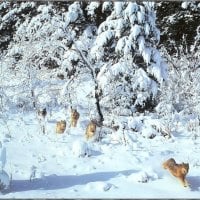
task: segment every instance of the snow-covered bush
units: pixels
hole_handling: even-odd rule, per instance
[[[193,132],[198,132],[199,128],[199,118],[200,112],[199,101],[200,85],[199,81],[200,75],[200,70],[199,66],[200,58],[199,40],[200,42],[199,32],[199,28],[198,26],[194,44],[190,46],[186,45],[187,43],[185,37],[182,38],[181,45],[177,46],[177,51],[172,55],[167,51],[165,47],[162,48],[162,52],[166,59],[168,63],[169,67],[169,73],[168,79],[166,83],[162,85],[158,101],[160,102],[156,108],[156,112],[168,123],[168,127],[171,127],[175,132],[177,128],[184,127],[186,131]]]
[[[149,181],[149,179],[148,174],[144,171],[142,171],[140,172],[136,174],[135,173],[134,180],[138,182],[145,183]]]
[[[134,182],[146,183],[150,181],[151,180],[153,180],[158,179],[158,175],[154,172],[151,170],[150,170],[146,169],[148,170],[143,170],[136,173],[133,173],[127,177],[129,181]]]
[[[115,186],[113,184],[101,181],[94,181],[96,182],[91,182],[86,184],[85,189],[88,191],[93,191],[95,189],[100,192],[106,192],[108,191],[113,187]]]
[[[179,54],[181,51],[181,58],[177,55],[170,56],[165,49],[164,52],[169,64],[169,75],[167,83],[161,87],[161,93],[159,99],[160,103],[156,110],[162,115],[166,115],[166,114],[184,111],[184,112],[189,114],[192,113],[200,114],[199,106],[199,102],[200,84],[199,86],[200,71],[199,66],[200,58],[198,55],[199,50],[192,53],[185,54],[181,49],[183,49],[182,45],[179,50]]]

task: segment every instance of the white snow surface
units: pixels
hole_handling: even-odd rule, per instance
[[[200,177],[199,173],[200,159],[199,161],[200,142],[199,138],[193,140],[187,130],[182,128],[185,123],[179,115],[180,126],[172,133],[172,137],[167,139],[158,134],[154,139],[149,139],[143,136],[151,131],[148,127],[153,124],[162,128],[158,120],[146,117],[145,122],[145,126],[142,126],[142,115],[138,120],[133,118],[128,119],[130,127],[140,130],[139,132],[131,132],[125,131],[127,142],[126,146],[123,142],[123,137],[120,130],[111,134],[104,135],[100,141],[87,142],[85,138],[85,129],[89,119],[79,107],[80,117],[76,128],[70,128],[68,125],[64,134],[55,134],[55,127],[58,118],[69,120],[69,114],[65,111],[57,108],[53,110],[52,115],[48,115],[45,122],[46,134],[42,133],[38,122],[34,112],[24,113],[10,114],[7,121],[10,132],[10,136],[8,135],[6,126],[1,121],[1,126],[2,142],[7,151],[7,162],[4,169],[7,174],[12,174],[12,180],[9,189],[2,193],[0,198],[6,199],[7,198],[200,198]],[[172,157],[178,162],[189,162],[190,167],[187,179],[191,186],[190,188],[184,188],[179,181],[162,168],[162,162]],[[8,175],[4,180],[8,183]]]

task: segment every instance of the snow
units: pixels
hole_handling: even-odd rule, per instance
[[[141,31],[141,26],[136,24],[131,28],[131,33],[129,37],[132,37],[135,41],[137,37]]]
[[[106,64],[102,66],[98,74],[97,79],[98,82],[101,88],[104,88],[107,82],[107,76],[104,74],[108,71],[107,67],[108,68],[107,64]]]
[[[181,6],[183,9],[187,9],[187,8],[190,3],[188,2],[183,2],[182,1]]]
[[[79,16],[79,15],[81,12],[80,6],[79,2],[75,2],[68,7],[68,11],[65,15],[66,22],[66,26],[71,22],[73,22],[77,20]]]
[[[0,191],[4,191],[8,189],[10,185],[10,178],[8,174],[3,170],[1,170],[0,173]]]
[[[137,19],[136,15],[134,14],[130,16],[129,19],[131,24],[134,24]]]
[[[124,2],[115,2],[114,7],[114,11],[115,9],[116,16],[120,16],[122,13],[122,9]]]
[[[102,58],[103,54],[103,47],[107,45],[109,42],[114,36],[115,32],[111,30],[107,30],[109,31],[102,32],[98,35],[95,41],[95,45],[91,48],[91,55],[92,57],[97,59],[98,60]]]
[[[96,41],[95,41],[98,46],[102,46],[106,45],[109,41],[114,35],[114,31],[109,30],[109,31],[102,32],[97,38]]]
[[[138,39],[138,42],[140,54],[144,49],[145,47],[145,41],[144,37],[140,36]]]
[[[126,73],[127,71],[127,70],[124,63],[119,62],[119,63],[114,64],[110,70],[109,71],[111,74],[115,76],[119,74],[120,73]]]
[[[138,182],[144,183],[148,182],[148,176],[146,172],[143,171],[139,171],[141,172],[131,174],[128,178],[129,181]]]
[[[102,12],[104,12],[108,9],[111,9],[112,3],[111,1],[106,1],[108,2],[103,2],[102,7]]]
[[[137,12],[138,23],[139,22],[141,24],[144,22],[145,18],[144,13],[140,12]]]
[[[116,35],[115,33],[116,37],[120,38],[122,30],[123,30],[126,23],[127,22],[123,19],[119,19],[117,23],[116,30]]]
[[[132,42],[128,40],[127,39],[126,44],[124,48],[124,55],[127,56],[130,54],[132,46]]]
[[[143,52],[142,50],[142,55],[144,59],[144,60],[148,65],[150,63],[151,55],[151,50],[152,52],[151,48],[144,48]]]
[[[75,156],[78,157],[90,156],[91,154],[88,144],[86,142],[77,140],[77,141],[74,142],[72,147],[72,151]]]
[[[0,155],[0,169],[3,169],[5,167],[6,161],[6,148],[5,147],[1,147],[0,152],[1,150]]]
[[[95,15],[95,9],[97,9],[100,5],[100,3],[98,2],[92,2],[87,6],[86,10],[88,11],[88,15],[92,15],[91,16]]]
[[[115,51],[118,52],[122,52],[123,49],[125,45],[127,38],[128,37],[123,37],[119,39],[115,48]]]
[[[161,68],[159,68],[156,64],[152,64],[151,67],[152,68],[148,71],[150,71],[153,76],[154,74],[155,79],[156,78],[160,83],[162,79],[162,73],[161,75],[162,71],[161,73]]]
[[[145,32],[145,36],[146,34],[148,36],[150,33],[150,27],[148,23],[145,23],[144,28]]]
[[[182,125],[178,126],[179,133],[173,132],[173,139],[167,139],[158,135],[153,139],[143,138],[144,134],[150,134],[153,129],[152,124],[159,126],[159,119],[154,120],[150,117],[129,118],[129,127],[135,128],[136,133],[126,132],[125,138],[129,141],[126,146],[122,141],[121,131],[104,136],[101,141],[86,142],[84,138],[85,129],[87,124],[83,110],[79,108],[80,116],[80,120],[76,128],[71,128],[67,127],[67,133],[60,135],[55,134],[55,123],[58,118],[66,116],[61,110],[57,109],[48,118],[46,125],[47,130],[45,135],[41,133],[37,120],[34,113],[16,114],[9,115],[8,125],[11,132],[11,139],[5,140],[3,145],[7,150],[7,162],[4,173],[0,175],[8,186],[8,177],[5,173],[12,174],[11,187],[2,194],[2,198],[45,198],[49,197],[54,198],[95,198],[98,194],[98,198],[197,198],[200,194],[199,169],[199,139],[193,140],[188,138],[189,134],[186,130],[181,129]],[[179,182],[161,167],[163,161],[171,157],[175,157],[177,161],[190,163],[190,169],[187,178],[191,185],[191,188],[183,188]],[[189,122],[196,126],[196,121],[188,118]],[[6,128],[3,124],[2,129],[2,133],[7,133]],[[180,115],[178,120],[181,122],[184,119]],[[140,136],[139,132],[141,129],[142,133]],[[69,113],[66,118],[69,119]],[[142,125],[145,120],[145,126]]]
[[[99,26],[97,34],[98,33],[99,34],[107,30],[110,25],[109,23],[109,26],[107,21],[102,22]]]
[[[139,69],[136,74],[137,79],[136,80],[133,86],[134,88],[139,87],[139,89],[142,89],[140,90],[144,89],[144,90],[148,89],[149,85],[150,85],[151,79],[147,76],[146,72],[142,69]]]
[[[125,14],[129,16],[129,17],[138,11],[138,5],[134,2],[130,2],[126,8],[125,10]]]
[[[167,97],[161,101],[153,112],[137,112],[136,106],[144,106],[146,100],[157,97],[158,92],[162,92],[155,79],[160,83],[167,77],[167,65],[162,61],[159,51],[155,50],[155,37],[159,38],[159,31],[155,26],[155,17],[152,7],[154,3],[149,2],[138,4],[134,2],[104,2],[102,8],[108,18],[97,27],[94,23],[85,24],[86,14],[96,15],[96,9],[101,7],[99,2],[93,2],[87,3],[88,13],[83,10],[86,5],[79,2],[71,2],[65,14],[57,15],[53,5],[49,4],[37,7],[40,14],[25,20],[19,27],[1,61],[1,80],[0,95],[1,99],[0,112],[0,126],[1,130],[0,143],[0,198],[4,199],[11,198],[86,198],[169,198],[200,198],[200,181],[199,170],[200,164],[199,153],[200,149],[199,124],[199,116],[193,113],[187,114],[184,110],[178,113],[173,103],[182,99],[178,97],[173,101]],[[162,168],[162,163],[173,156],[178,163],[188,162],[190,166],[189,172],[186,177],[191,186],[185,189],[178,180]],[[97,116],[95,104],[95,86],[98,86],[100,100],[100,104],[105,120],[102,127],[97,126],[96,135],[92,140],[86,140],[85,134],[88,123]],[[60,67],[59,69],[43,70],[35,70],[35,66],[42,66],[47,57],[53,58]],[[77,127],[70,127],[70,106],[75,107],[80,114]],[[37,117],[37,110],[30,104],[36,99],[38,108],[47,107],[47,115],[45,119]],[[71,79],[62,80],[55,78],[58,72],[65,74],[76,67],[77,71]],[[67,127],[63,134],[56,134],[56,125],[59,120],[66,120]],[[17,15],[18,9],[14,9],[2,17],[3,23]],[[145,62],[144,67],[134,62],[137,54],[142,55]],[[13,54],[24,54],[22,59],[18,62],[12,60]],[[187,78],[187,71],[181,74],[184,80]],[[22,4],[21,9],[35,4]],[[84,24],[84,28],[72,23],[77,21],[79,25]],[[7,69],[16,65],[16,71]],[[71,42],[72,37],[75,43],[71,45],[65,45]],[[171,97],[173,91],[165,96]],[[32,55],[41,55],[41,57],[32,57]],[[89,70],[84,64],[89,63]],[[34,88],[34,96],[30,94]],[[111,10],[110,16],[106,11]],[[99,71],[92,71],[93,67]],[[194,93],[198,98],[198,92]],[[81,56],[77,50],[82,52]],[[85,60],[80,57],[85,56]]]

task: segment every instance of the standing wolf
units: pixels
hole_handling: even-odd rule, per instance
[[[96,125],[95,121],[91,120],[87,126],[85,134],[87,140],[91,139],[92,137],[93,139],[96,133]]]
[[[76,127],[77,125],[78,120],[80,116],[80,115],[77,111],[76,109],[71,109],[71,113],[70,122],[71,127]]]
[[[64,132],[66,128],[66,121],[64,120],[60,120],[62,121],[58,121],[56,124],[56,133],[60,134],[64,133]]]

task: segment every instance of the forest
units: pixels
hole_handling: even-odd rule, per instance
[[[200,196],[199,154],[200,148],[200,7],[199,1],[63,1],[0,1],[0,167],[0,198],[178,198],[196,198]],[[187,170],[182,173],[183,179],[178,175],[174,175],[169,164],[173,160],[174,167],[188,166]]]

